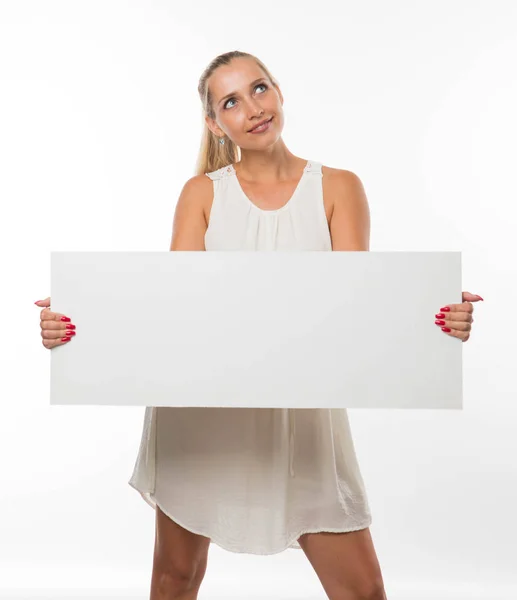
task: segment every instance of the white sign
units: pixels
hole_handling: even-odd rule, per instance
[[[461,303],[461,252],[450,252],[192,251],[156,252],[51,252],[51,310],[67,315],[76,326],[76,337],[51,351],[51,404],[301,408],[462,408],[462,340],[449,336],[435,322],[435,315],[444,304]]]

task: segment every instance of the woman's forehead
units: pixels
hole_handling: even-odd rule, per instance
[[[238,59],[236,59],[229,65],[222,65],[214,72],[211,78],[210,85],[213,94],[217,97],[242,89],[246,89],[254,80],[264,78],[264,74],[260,68],[254,61]]]

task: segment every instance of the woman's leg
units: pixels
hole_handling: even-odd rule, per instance
[[[386,600],[383,579],[369,528],[345,533],[329,533],[325,532],[304,534],[299,538],[298,542],[312,565],[327,595],[330,600]]]
[[[156,505],[156,528],[150,600],[196,600],[200,586],[206,571],[210,538],[193,533],[181,527],[167,516],[160,508]]]

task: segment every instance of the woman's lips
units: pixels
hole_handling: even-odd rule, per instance
[[[253,134],[258,133],[262,133],[268,130],[272,121],[273,117],[271,117],[268,122],[263,125],[262,126],[252,130],[249,133]]]

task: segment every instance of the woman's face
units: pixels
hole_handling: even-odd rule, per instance
[[[251,59],[239,58],[233,60],[231,64],[219,67],[210,78],[208,83],[211,91],[215,120],[206,117],[207,124],[214,133],[221,137],[225,135],[241,148],[250,149],[264,148],[275,143],[280,136],[283,128],[283,98],[279,89],[274,87],[257,64]],[[250,133],[250,130],[260,122],[274,117],[266,131],[259,133]]]

